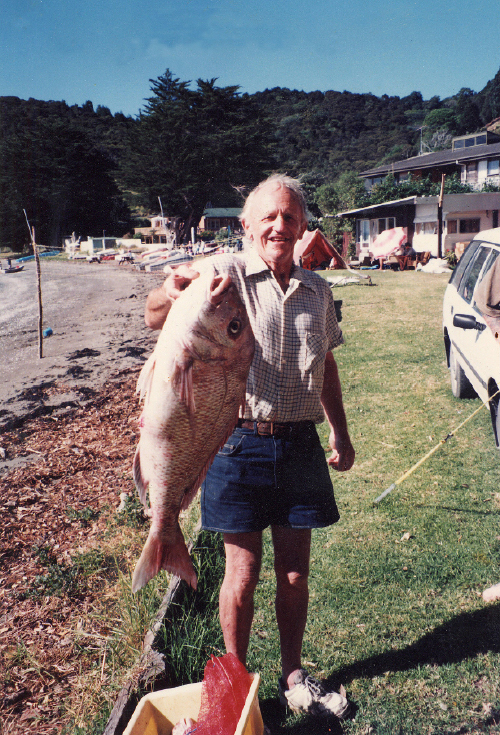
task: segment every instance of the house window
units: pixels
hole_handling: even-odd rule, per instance
[[[487,165],[487,172],[489,176],[494,175],[499,175],[500,171],[500,161],[498,160],[488,160]]]
[[[369,242],[369,220],[356,220],[356,238],[361,247],[368,246]]]
[[[447,220],[447,230],[448,234],[456,234],[457,232],[457,219]]]
[[[477,169],[477,163],[475,162],[466,164],[466,183],[477,183],[478,178]]]
[[[387,218],[382,218],[378,219],[378,234],[380,234],[387,229],[391,229],[395,227],[395,217],[389,217]]]
[[[432,221],[434,222],[427,222],[423,223],[423,233],[426,234],[437,234],[438,225],[437,221]]]
[[[461,219],[459,228],[460,234],[475,233],[480,232],[480,218],[474,218],[472,219]]]
[[[497,228],[498,227],[499,217],[499,211],[497,210],[493,210],[492,213],[492,226],[493,228]]]

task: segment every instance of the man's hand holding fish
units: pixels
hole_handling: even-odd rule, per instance
[[[145,321],[147,326],[153,329],[161,329],[164,323],[171,306],[192,281],[199,277],[200,273],[188,264],[182,264],[173,269],[163,284],[149,293],[146,305]]]

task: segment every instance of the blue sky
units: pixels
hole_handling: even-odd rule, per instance
[[[252,92],[279,86],[310,91],[318,89],[404,96],[417,89],[426,99],[438,94],[442,99],[467,86],[479,92],[500,68],[500,0],[249,0],[37,0],[0,0],[0,96],[62,100],[70,104],[83,104],[86,100],[135,116],[150,93],[149,78],[157,78],[168,68],[182,80],[218,77],[218,85],[240,85],[241,91]]]

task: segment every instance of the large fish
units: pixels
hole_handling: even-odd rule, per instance
[[[141,435],[134,461],[134,479],[144,506],[148,488],[152,519],[148,538],[134,572],[132,586],[134,592],[140,589],[163,568],[172,572],[196,588],[196,574],[178,520],[180,511],[186,508],[194,497],[215,455],[232,431],[237,421],[240,406],[244,403],[246,381],[254,350],[254,337],[243,302],[229,276],[206,273],[192,282],[172,305],[154,351],[144,366],[139,377],[137,389],[146,400],[140,421]]]

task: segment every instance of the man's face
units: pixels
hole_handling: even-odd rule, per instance
[[[265,186],[256,194],[247,217],[242,221],[247,236],[253,241],[258,253],[267,264],[283,262],[292,262],[295,243],[301,238],[305,231],[307,224],[303,218],[301,207],[295,195],[287,188],[270,184]]]

